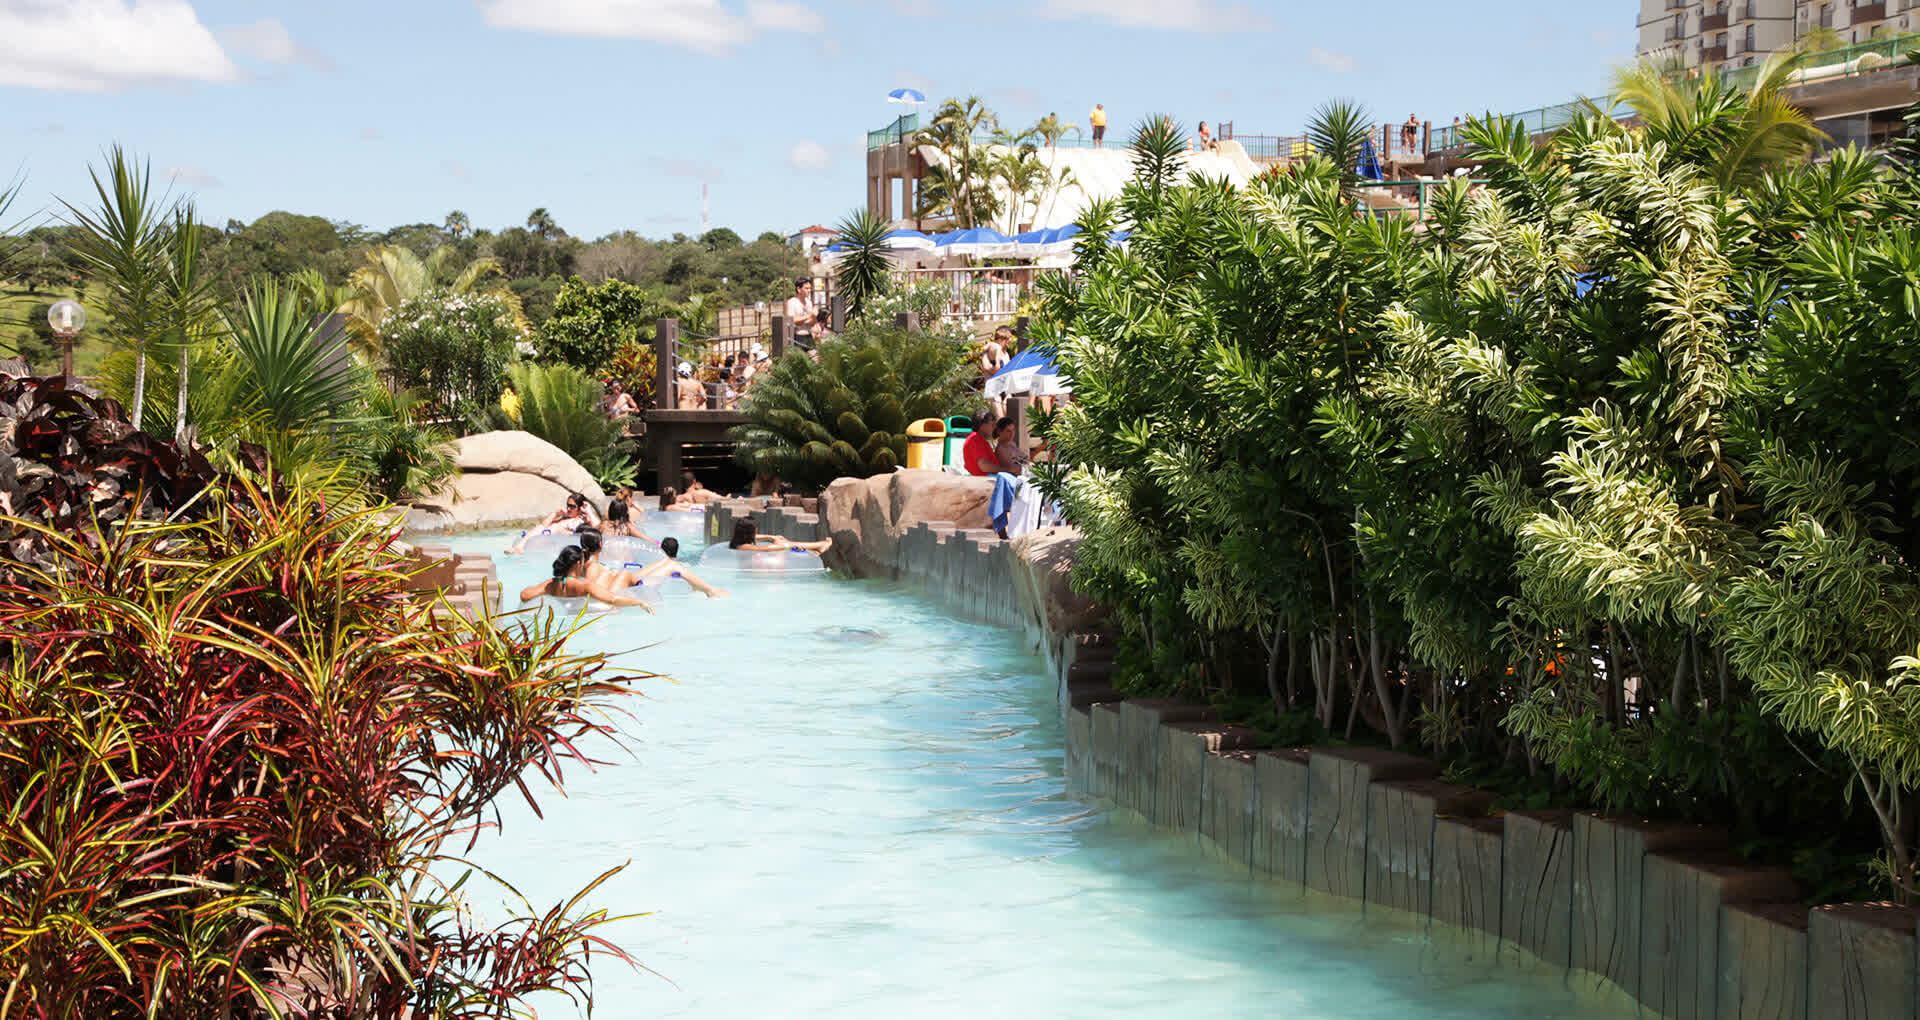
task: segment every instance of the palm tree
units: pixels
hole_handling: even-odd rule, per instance
[[[839,243],[844,246],[835,269],[836,289],[847,299],[847,316],[858,318],[867,301],[885,291],[891,280],[891,265],[886,238],[890,225],[864,207],[851,212],[838,226]]]
[[[1029,136],[1034,136],[1043,140],[1046,148],[1055,147],[1059,139],[1069,133],[1079,137],[1082,130],[1074,123],[1062,121],[1056,113],[1050,113],[1040,119],[1024,133]]]
[[[380,352],[380,322],[390,311],[435,289],[455,251],[450,247],[437,248],[424,259],[405,247],[382,245],[367,252],[365,263],[348,277],[353,297],[338,307],[348,316],[347,324],[360,351],[375,356]],[[501,285],[480,286],[501,269],[498,261],[488,256],[471,262],[454,278],[448,289],[457,294],[484,290],[497,293],[507,300],[517,320],[524,320],[518,300]]]
[[[453,240],[458,240],[467,234],[471,228],[470,219],[464,211],[454,210],[447,214],[444,223],[444,229]]]
[[[338,418],[356,399],[362,379],[350,362],[338,359],[323,336],[320,309],[301,288],[285,285],[270,277],[256,277],[245,287],[238,307],[227,311],[225,323],[236,367],[245,381],[241,392],[249,407],[278,433],[291,435]]]
[[[213,293],[214,277],[202,271],[200,255],[201,224],[197,224],[194,207],[190,203],[177,210],[170,232],[171,245],[165,267],[166,341],[177,349],[179,358],[176,382],[176,404],[174,418],[175,442],[187,444],[191,434],[189,414],[190,354],[193,348],[205,342],[211,334],[217,303]]]
[[[1743,94],[1711,70],[1697,77],[1673,75],[1669,64],[1647,58],[1617,70],[1614,76],[1615,100],[1635,110],[1648,140],[1664,143],[1670,159],[1698,166],[1724,188],[1742,187],[1757,181],[1770,169],[1802,160],[1823,136],[1808,117],[1788,102],[1784,93],[1798,56],[1776,51],[1761,67],[1752,86]]]
[[[997,117],[977,95],[962,101],[949,98],[935,114],[929,127],[915,134],[915,144],[935,147],[943,158],[934,175],[944,186],[946,207],[952,212],[957,226],[964,228],[978,226],[981,219],[992,217],[993,208],[981,215],[982,207],[992,202],[991,190],[982,182],[988,171],[974,140],[989,135],[998,128]]]
[[[526,223],[527,229],[537,234],[544,240],[552,240],[554,236],[562,233],[558,227],[554,219],[545,207],[538,207],[529,214]]]
[[[1358,166],[1372,133],[1371,116],[1365,107],[1350,99],[1332,99],[1321,104],[1309,120],[1306,131],[1308,141],[1313,150],[1333,162],[1339,169],[1343,182],[1350,185],[1359,181]]]
[[[63,201],[70,223],[78,228],[73,250],[104,288],[111,322],[105,334],[112,343],[133,353],[135,361],[130,422],[137,430],[142,424],[146,390],[147,354],[153,344],[164,340],[170,303],[168,262],[173,243],[174,216],[151,191],[150,164],[136,162],[117,144],[108,150],[106,170],[89,169],[99,205],[90,212]]]

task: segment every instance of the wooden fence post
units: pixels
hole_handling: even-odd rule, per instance
[[[787,350],[791,334],[790,326],[784,314],[777,314],[771,317],[771,357],[776,361],[783,357]]]
[[[657,319],[654,347],[656,362],[656,387],[654,407],[658,409],[672,409],[677,405],[676,394],[676,370],[678,362],[678,347],[679,325],[676,319]]]
[[[909,332],[919,332],[918,313],[908,312],[897,313],[895,321],[896,327]]]
[[[829,305],[829,330],[836,335],[843,331],[844,327],[846,311],[845,295],[836,293],[830,296]]]

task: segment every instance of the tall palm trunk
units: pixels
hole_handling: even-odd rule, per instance
[[[188,415],[189,355],[188,346],[183,342],[180,347],[180,351],[177,382],[177,394],[175,420],[175,443],[182,446],[186,445],[190,434]]]
[[[145,349],[141,347],[135,352],[135,373],[133,393],[133,405],[130,416],[131,424],[135,430],[139,430],[142,426],[146,384],[147,362]]]

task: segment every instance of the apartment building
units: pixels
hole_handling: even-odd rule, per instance
[[[1879,36],[1920,33],[1920,0],[1669,0],[1640,0],[1638,53],[1672,50],[1686,66],[1712,66],[1724,71],[1757,64],[1774,50],[1790,48],[1815,29],[1831,30],[1841,45],[1863,43]]]

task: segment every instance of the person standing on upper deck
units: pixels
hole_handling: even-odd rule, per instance
[[[1092,128],[1092,139],[1096,148],[1103,148],[1103,142],[1107,121],[1107,117],[1103,104],[1097,104],[1089,114],[1089,122]]]
[[[795,294],[786,301],[785,314],[791,328],[794,342],[805,350],[814,347],[814,340],[818,325],[817,314],[812,301],[811,278],[795,279]]]

